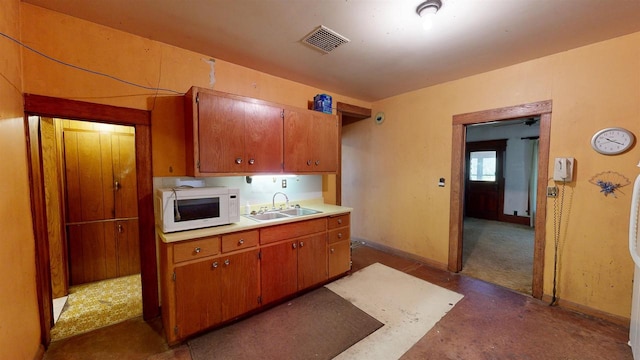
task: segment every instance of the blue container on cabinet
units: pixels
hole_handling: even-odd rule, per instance
[[[314,110],[316,111],[320,111],[324,113],[332,114],[332,98],[330,95],[324,94],[319,94],[314,97]]]

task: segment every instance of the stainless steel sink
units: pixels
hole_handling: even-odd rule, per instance
[[[281,210],[280,209],[279,213],[286,214],[292,216],[300,216],[316,214],[321,212],[316,210],[304,208],[291,208],[293,209]]]
[[[321,211],[305,208],[290,208],[292,209],[270,211],[262,213],[243,215],[246,217],[253,220],[260,221],[266,221],[279,219],[296,217],[315,214],[321,213]]]
[[[287,218],[291,216],[284,214],[279,213],[281,212],[267,212],[265,213],[261,213],[253,215],[244,215],[247,217],[251,219],[262,221],[268,220],[272,220],[282,218]]]

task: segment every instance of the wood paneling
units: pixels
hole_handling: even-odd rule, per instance
[[[64,219],[62,181],[62,175],[60,171],[59,160],[59,155],[57,151],[43,151],[42,156],[47,222],[51,276],[52,295],[55,298],[68,295],[67,252],[66,240],[64,228]],[[56,127],[52,118],[42,118],[40,123],[41,127],[41,141],[43,148],[50,149],[58,149],[58,139]]]

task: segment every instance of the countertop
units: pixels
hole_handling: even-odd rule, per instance
[[[286,218],[282,218],[264,221],[258,221],[250,219],[241,214],[239,222],[228,225],[218,226],[178,232],[166,233],[157,230],[158,235],[164,243],[169,243],[206,237],[235,232],[261,228],[264,227],[318,218],[347,213],[349,213],[354,209],[347,207],[334,205],[314,202],[309,204],[302,204],[302,207],[320,211],[322,213]]]

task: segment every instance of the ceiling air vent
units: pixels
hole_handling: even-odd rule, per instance
[[[302,41],[307,44],[325,53],[329,53],[338,47],[350,41],[350,40],[340,35],[334,31],[326,27],[321,25],[303,39]]]

